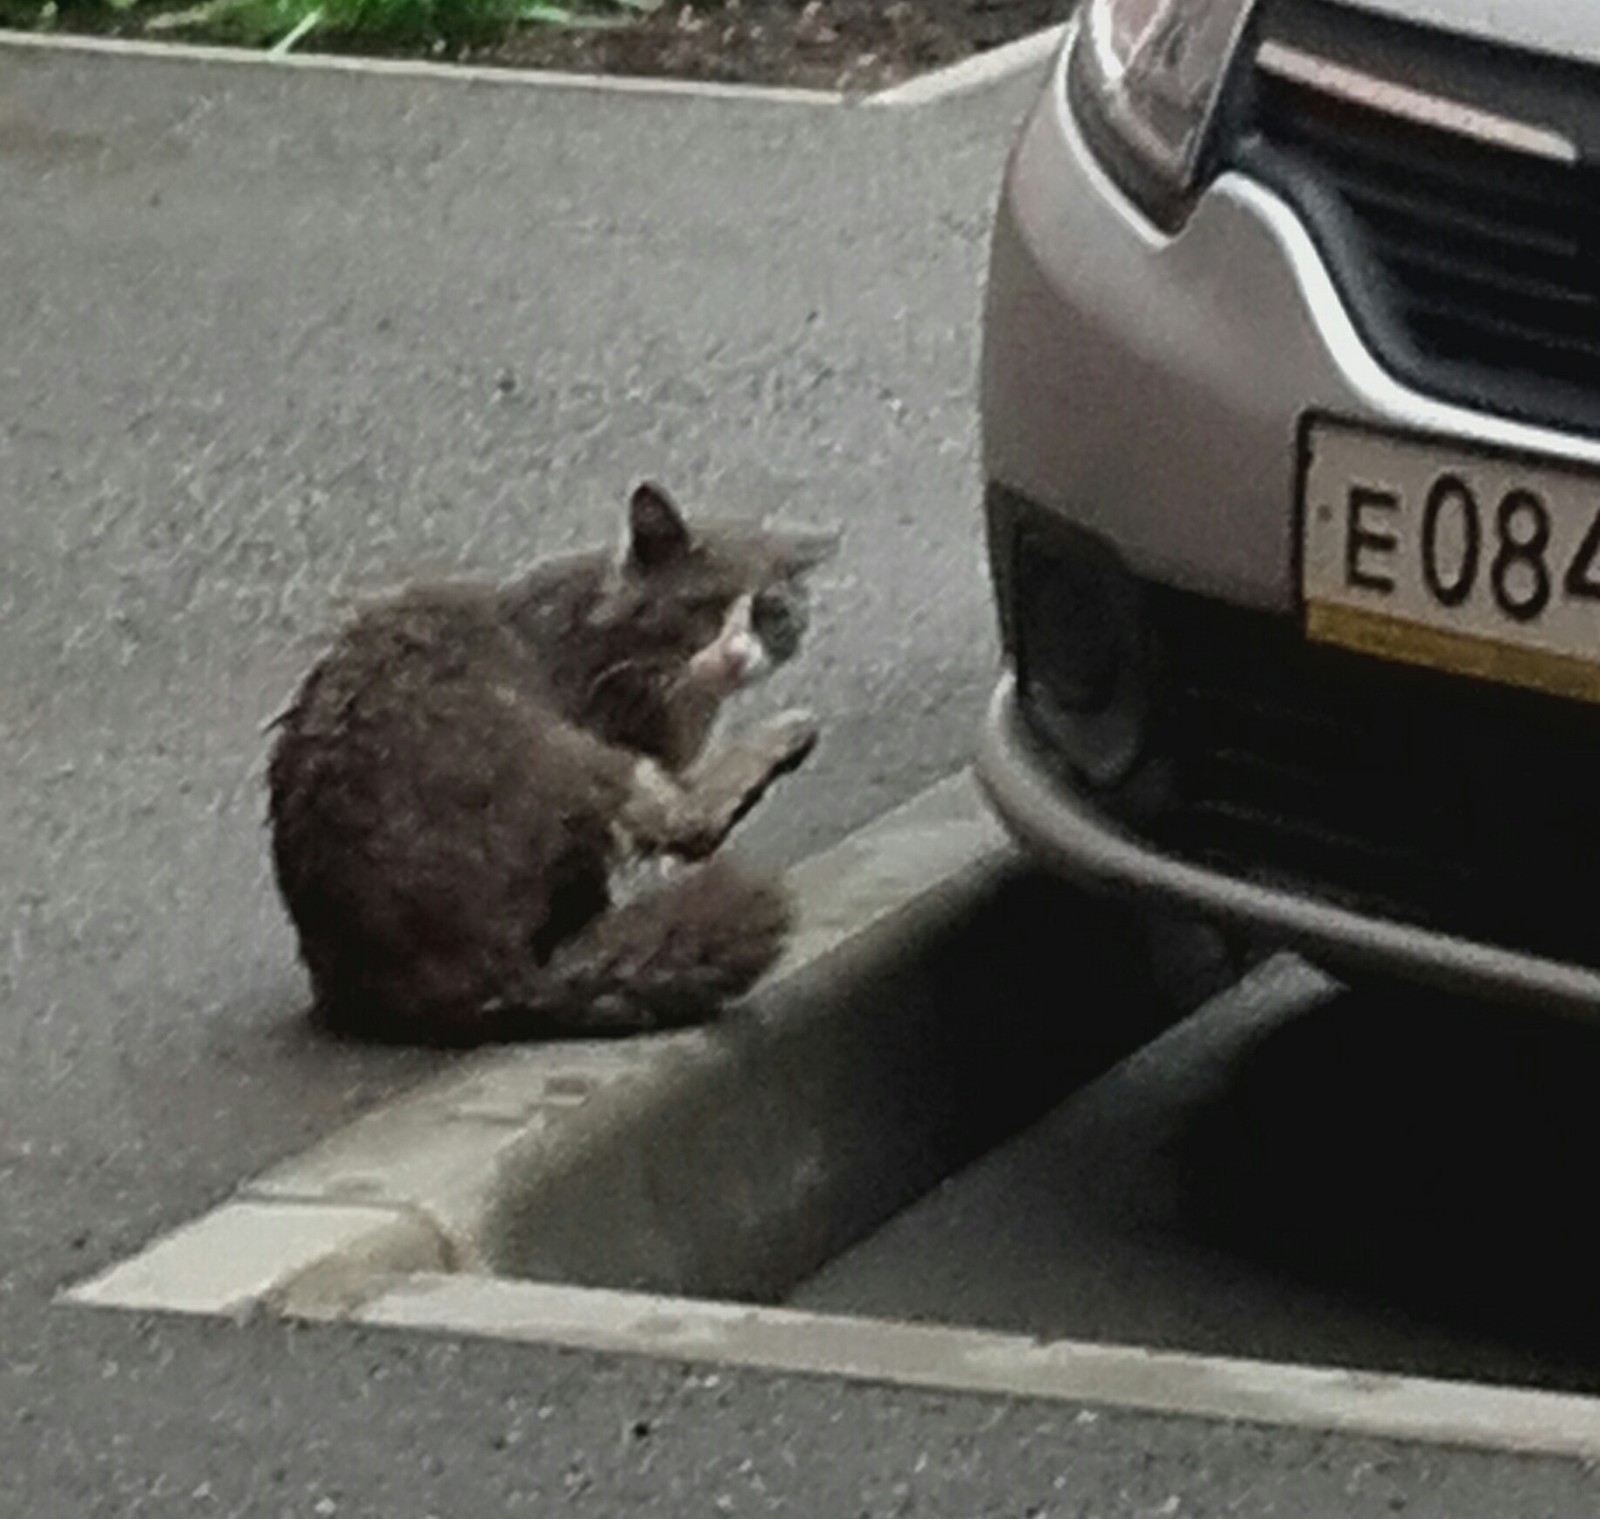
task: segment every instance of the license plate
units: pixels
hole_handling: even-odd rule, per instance
[[[1308,638],[1384,658],[1600,703],[1600,469],[1485,450],[1477,445],[1411,437],[1318,418],[1306,426],[1300,490],[1302,589]]]

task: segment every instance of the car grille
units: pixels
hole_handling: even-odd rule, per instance
[[[1154,843],[1189,859],[1434,928],[1570,960],[1600,965],[1600,922],[1589,889],[1600,861],[1600,709],[1399,666],[1307,643],[1295,622],[1169,591],[1151,589],[1148,604],[1161,669],[1151,752],[1169,772],[1166,804],[1131,824]]]
[[[1296,205],[1316,239],[1367,342],[1392,371],[1421,390],[1525,419],[1600,431],[1600,184],[1592,169],[1495,145],[1349,102],[1319,87],[1266,68],[1266,51],[1248,83],[1233,144],[1234,163],[1270,183]],[[1567,118],[1581,84],[1593,102],[1600,80],[1553,61],[1535,60],[1345,11],[1340,12],[1337,61],[1389,80],[1438,79],[1433,92],[1455,102],[1501,113],[1508,93],[1535,123]],[[1264,50],[1285,37],[1296,41],[1323,8],[1312,0],[1296,0],[1268,13]],[[1308,50],[1326,59],[1327,45]]]

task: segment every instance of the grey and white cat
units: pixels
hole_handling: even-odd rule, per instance
[[[818,738],[809,714],[786,712],[741,737],[709,744],[721,706],[732,693],[797,652],[805,622],[804,577],[832,554],[836,537],[742,524],[689,524],[661,487],[645,483],[632,492],[623,554],[593,552],[545,564],[510,585],[449,585],[413,589],[356,617],[307,677],[277,727],[268,776],[274,867],[324,1025],[372,1038],[448,1044],[637,1031],[702,1021],[751,987],[781,952],[790,917],[782,886],[709,857],[776,778],[803,762]],[[645,896],[614,906],[613,873],[632,860],[666,856],[697,862]]]

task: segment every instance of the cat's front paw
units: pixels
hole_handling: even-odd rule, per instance
[[[820,726],[815,715],[806,709],[792,709],[779,714],[763,725],[762,733],[771,753],[771,774],[775,776],[789,773],[798,768],[814,750],[820,738]]]

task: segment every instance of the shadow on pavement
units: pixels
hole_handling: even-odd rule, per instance
[[[1593,1214],[1600,1173],[1600,1029],[1405,988],[1376,987],[1345,992],[1321,1007],[1278,1026],[1244,1052],[1180,1139],[1179,1211],[1185,1233],[1416,1323],[1495,1339],[1521,1380],[1600,1388],[1600,1251]]]

